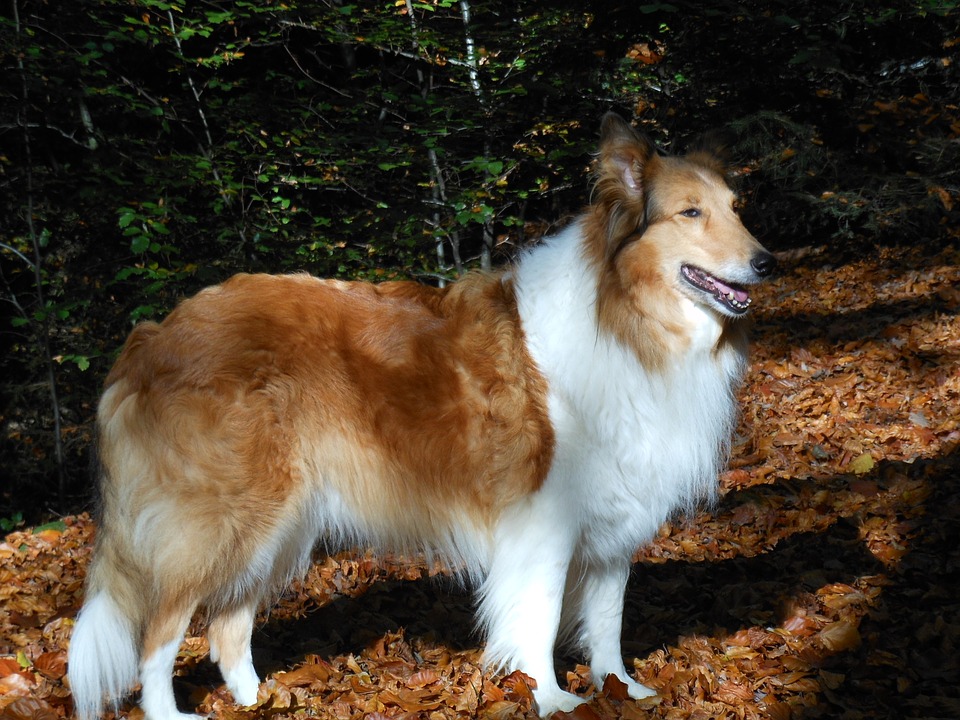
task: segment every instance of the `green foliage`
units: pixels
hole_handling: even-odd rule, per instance
[[[37,534],[51,530],[59,532],[62,532],[66,530],[66,524],[61,520],[55,520],[35,526],[32,529],[33,534]]]
[[[10,532],[23,525],[24,523],[23,512],[18,512],[9,517],[0,517],[0,529],[4,532]]]
[[[685,137],[712,126],[732,128],[751,223],[777,246],[833,237],[850,240],[936,226],[957,183],[956,110],[942,99],[956,96],[958,66],[943,60],[956,45],[956,3],[927,0],[878,5],[716,2],[624,3],[463,3],[450,0],[362,3],[263,3],[246,0],[217,5],[158,0],[101,0],[93,4],[11,0],[12,14],[0,18],[0,83],[5,101],[0,108],[0,174],[7,192],[0,196],[0,292],[13,312],[2,323],[3,424],[4,508],[48,501],[55,463],[51,439],[58,418],[76,498],[82,497],[85,457],[99,382],[133,322],[163,316],[179,299],[238,270],[295,271],[379,280],[398,276],[449,281],[468,268],[500,261],[525,242],[562,222],[583,202],[598,120],[606,109],[620,108],[666,148],[682,147]],[[52,373],[62,393],[56,410],[42,398]]]

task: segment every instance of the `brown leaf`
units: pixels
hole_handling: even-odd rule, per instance
[[[518,703],[510,701],[502,700],[485,706],[480,710],[479,717],[483,720],[512,720],[521,714],[520,707]]]
[[[813,634],[819,625],[816,620],[803,614],[799,614],[792,616],[783,622],[782,627],[793,635],[800,637],[806,637]]]
[[[523,703],[524,702],[532,705],[534,701],[532,689],[536,687],[536,683],[531,677],[520,671],[514,671],[502,679],[501,684],[507,699]]]
[[[724,703],[734,705],[739,705],[754,698],[753,690],[748,686],[730,681],[724,681],[714,693],[717,700]]]
[[[10,694],[25,695],[29,694],[35,685],[36,681],[34,674],[23,671],[8,675],[0,680],[0,695]]]
[[[281,682],[273,678],[268,678],[265,682],[261,683],[257,695],[257,703],[268,708],[275,709],[288,709],[296,705],[295,699],[290,690]]]
[[[607,675],[603,684],[603,693],[614,700],[621,701],[628,699],[629,695],[627,685],[612,673]]]
[[[38,656],[34,662],[34,666],[36,670],[49,679],[56,680],[63,678],[66,673],[67,655],[66,651],[62,650],[53,652],[45,652]]]
[[[845,680],[846,676],[841,673],[836,673],[821,669],[819,672],[819,678],[822,685],[832,690],[839,688]]]
[[[841,620],[830,624],[825,627],[818,633],[817,637],[824,647],[835,652],[839,652],[858,647],[861,642],[861,638],[857,626],[850,622],[845,620]]]
[[[3,720],[59,720],[59,716],[54,708],[44,700],[30,697],[19,698],[4,708],[2,714]]]
[[[408,688],[422,688],[437,682],[440,680],[440,675],[433,669],[427,668],[414,673],[405,681]]]
[[[575,709],[570,712],[559,712],[555,713],[551,716],[552,720],[603,720],[596,710],[587,703],[585,698],[583,704],[578,705]]]
[[[433,710],[444,704],[443,700],[437,699],[437,694],[427,689],[415,690],[401,689],[397,691],[384,690],[379,693],[380,700],[386,705],[395,705],[409,712],[421,712]]]
[[[479,668],[474,668],[471,674],[463,683],[463,689],[458,698],[456,703],[455,710],[459,713],[463,713],[468,712],[473,714],[480,704],[480,693],[483,683],[483,678],[482,673]]]
[[[330,666],[325,663],[310,663],[301,666],[291,671],[278,675],[278,681],[289,687],[300,687],[309,686],[319,683],[324,683],[329,679],[331,672]]]
[[[763,705],[764,714],[763,716],[769,720],[791,720],[793,715],[791,706],[784,702],[774,702]]]

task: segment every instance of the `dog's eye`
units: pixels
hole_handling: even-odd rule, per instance
[[[688,218],[696,218],[701,216],[701,212],[698,208],[692,207],[681,211],[681,215]]]

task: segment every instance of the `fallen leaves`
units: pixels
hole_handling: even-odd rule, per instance
[[[695,518],[664,527],[653,545],[639,550],[625,610],[624,649],[635,679],[659,691],[655,698],[635,702],[613,678],[598,691],[574,655],[560,663],[568,689],[591,700],[560,719],[661,718],[847,718],[960,716],[960,690],[956,683],[960,645],[960,603],[953,588],[960,573],[960,297],[960,253],[948,244],[931,253],[920,248],[881,249],[874,257],[836,263],[823,248],[798,254],[781,277],[756,292],[755,356],[742,396],[744,410],[720,504]],[[531,681],[519,673],[493,677],[481,668],[481,644],[473,634],[471,597],[448,581],[444,568],[415,559],[344,553],[319,560],[265,617],[254,638],[255,663],[265,675],[255,707],[237,707],[209,662],[200,624],[192,627],[177,659],[177,686],[187,704],[222,720],[305,718],[533,718]],[[31,531],[10,533],[0,545],[0,715],[5,720],[57,720],[73,713],[64,660],[95,530],[92,519],[84,514]],[[119,716],[139,720],[143,713],[129,705]]]

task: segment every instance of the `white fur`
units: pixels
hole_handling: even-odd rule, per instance
[[[481,593],[481,619],[489,635],[485,658],[495,667],[517,667],[537,679],[535,695],[541,715],[571,709],[584,700],[559,689],[553,667],[553,648],[560,634],[574,636],[588,656],[595,684],[599,687],[610,672],[626,683],[631,696],[639,699],[654,693],[628,676],[619,653],[623,596],[633,550],[651,539],[672,513],[711,496],[735,416],[731,387],[743,371],[743,359],[735,350],[713,356],[722,327],[714,315],[688,301],[684,311],[692,326],[692,346],[676,366],[657,374],[641,366],[635,354],[598,330],[596,319],[596,287],[582,278],[582,230],[576,224],[523,257],[515,273],[520,315],[530,352],[549,384],[549,413],[557,436],[554,462],[544,487],[499,522],[493,563]]]
[[[146,717],[152,720],[200,720],[198,715],[181,713],[177,710],[173,693],[171,680],[175,661],[180,643],[180,635],[177,639],[160,647],[150,656],[144,659],[140,671],[142,686],[141,706]]]
[[[99,714],[105,698],[115,704],[127,693],[137,680],[137,650],[130,620],[123,615],[114,600],[107,593],[100,593],[87,599],[74,627],[69,648],[68,659],[70,671],[69,679],[78,717],[87,720],[91,720]]]

